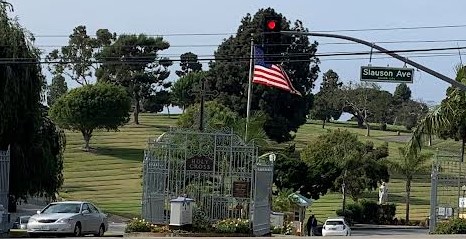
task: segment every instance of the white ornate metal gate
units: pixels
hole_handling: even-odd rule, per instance
[[[210,132],[201,132],[190,129],[182,129],[172,128],[157,139],[151,139],[145,152],[143,170],[143,184],[142,217],[151,222],[158,224],[167,224],[169,220],[170,200],[181,195],[185,195],[195,200],[197,207],[201,210],[213,221],[229,218],[249,218],[250,205],[253,198],[252,176],[258,153],[257,146],[245,144],[243,140],[230,130]]]

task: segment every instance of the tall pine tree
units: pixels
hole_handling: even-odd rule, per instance
[[[300,126],[306,122],[306,117],[309,113],[312,103],[312,96],[311,92],[319,70],[317,65],[319,61],[315,56],[317,42],[310,43],[307,37],[301,36],[295,36],[281,35],[278,42],[264,46],[268,55],[274,56],[274,61],[282,62],[284,68],[292,81],[295,88],[303,95],[302,97],[276,89],[257,85],[253,86],[251,111],[264,111],[267,119],[264,125],[268,137],[279,143],[293,139],[291,132],[296,132]],[[299,20],[292,25],[283,15],[278,13],[273,8],[261,9],[253,16],[248,14],[243,18],[235,36],[231,36],[220,45],[215,53],[215,61],[211,63],[208,79],[210,85],[221,94],[216,98],[222,103],[241,115],[245,117],[246,111],[251,35],[257,45],[264,41],[264,36],[262,27],[267,16],[280,17],[282,30],[303,30],[302,24]]]

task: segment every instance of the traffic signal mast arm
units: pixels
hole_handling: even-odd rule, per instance
[[[386,49],[377,45],[357,38],[342,35],[322,33],[309,32],[285,31],[279,31],[283,34],[292,35],[301,35],[332,38],[342,39],[362,44],[371,47],[380,51],[381,52],[393,57],[410,65],[429,74],[446,82],[466,92],[466,85],[463,84],[440,73],[426,67],[420,64],[410,60],[405,57],[399,55],[392,51]]]

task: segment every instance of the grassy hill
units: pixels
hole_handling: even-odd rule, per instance
[[[129,124],[123,127],[117,132],[109,132],[103,131],[95,132],[91,140],[91,146],[96,148],[90,152],[82,152],[83,141],[81,134],[76,132],[66,132],[67,140],[67,145],[65,156],[64,172],[65,182],[61,194],[65,199],[78,199],[92,201],[107,212],[127,216],[139,216],[141,211],[141,171],[143,152],[146,147],[148,139],[158,136],[176,123],[176,116],[171,118],[164,115],[142,114],[140,119],[141,125]],[[295,141],[298,149],[304,147],[312,139],[325,132],[329,129],[344,128],[359,135],[361,141],[372,140],[377,146],[388,141],[390,152],[390,157],[398,157],[397,147],[404,146],[403,141],[409,140],[409,133],[402,133],[398,135],[393,131],[385,131],[371,130],[371,137],[365,137],[366,129],[357,129],[353,123],[328,123],[323,130],[319,122],[304,124],[297,133]],[[429,209],[430,180],[429,175],[419,175],[412,186],[412,194],[411,219],[421,219],[427,218]],[[312,205],[311,210],[320,219],[333,215],[336,209],[341,208],[342,195],[335,193],[323,196]],[[389,185],[389,202],[397,202],[397,217],[404,217],[404,183],[398,175],[393,175]],[[431,148],[440,147],[447,150],[459,150],[459,143],[452,141],[434,141],[435,145]],[[377,192],[367,192],[365,197],[377,199]]]

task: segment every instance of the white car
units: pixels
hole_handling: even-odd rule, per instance
[[[92,234],[96,236],[103,236],[108,227],[107,216],[101,212],[98,208],[89,202],[79,201],[68,201],[64,202],[55,202],[48,205],[43,209],[29,219],[27,226],[27,231],[30,237],[37,237],[41,235],[58,234],[71,234],[74,236],[80,236],[88,234]]]
[[[331,219],[327,219],[324,224],[322,230],[322,236],[350,236],[351,234],[351,229],[343,218],[333,218]]]

